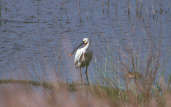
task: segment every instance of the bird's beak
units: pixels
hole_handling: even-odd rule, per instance
[[[84,44],[84,42],[81,42],[80,45],[79,45],[75,48],[74,49],[72,52],[72,53],[69,54],[69,56],[72,56],[76,50]]]

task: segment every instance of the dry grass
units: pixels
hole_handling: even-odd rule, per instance
[[[171,94],[169,91],[165,90],[165,91],[161,93],[157,88],[152,87],[153,92],[147,92],[151,95],[147,96],[144,92],[138,91],[140,92],[136,92],[132,90],[124,90],[97,85],[89,85],[89,86],[76,83],[66,84],[68,83],[51,83],[45,82],[18,80],[1,80],[0,83],[0,106],[5,107],[35,107],[39,106],[44,107],[57,107],[55,106],[62,107],[88,107],[86,106],[95,107],[126,107],[124,106],[131,107],[139,107],[137,106],[144,107],[148,107],[146,106],[154,107],[161,106],[161,107],[170,105]]]
[[[105,92],[103,88],[98,88],[95,86],[82,86],[79,84],[74,84],[54,83],[40,83],[35,81],[31,81],[17,80],[3,80],[2,82],[1,80],[0,92],[1,94],[0,99],[0,106],[7,107],[27,107],[27,106],[31,107],[35,107],[39,106],[44,107],[57,107],[55,106],[62,107],[85,107],[89,106],[96,107],[96,106],[101,107],[108,107],[113,104],[112,103],[108,97],[106,92]]]

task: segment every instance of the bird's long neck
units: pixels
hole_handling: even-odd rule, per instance
[[[85,51],[88,50],[90,43],[89,42],[83,47]]]

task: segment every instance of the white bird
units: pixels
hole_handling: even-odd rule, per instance
[[[88,72],[88,67],[92,58],[93,54],[92,55],[92,50],[91,52],[89,48],[90,46],[90,40],[87,38],[83,38],[82,43],[77,47],[76,47],[70,55],[70,56],[74,54],[74,53],[76,50],[75,57],[74,61],[75,67],[80,69],[81,83],[82,81],[82,75],[81,68],[86,67],[86,72],[85,70],[86,78],[89,85]],[[83,47],[80,46],[84,45],[83,46]]]

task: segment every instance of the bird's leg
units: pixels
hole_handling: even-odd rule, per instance
[[[81,66],[80,69],[80,73],[81,81],[81,85],[83,82],[82,75]]]
[[[89,85],[88,73],[87,69],[88,71],[88,66],[86,66],[86,72],[85,70],[86,76],[86,77],[88,85]]]

